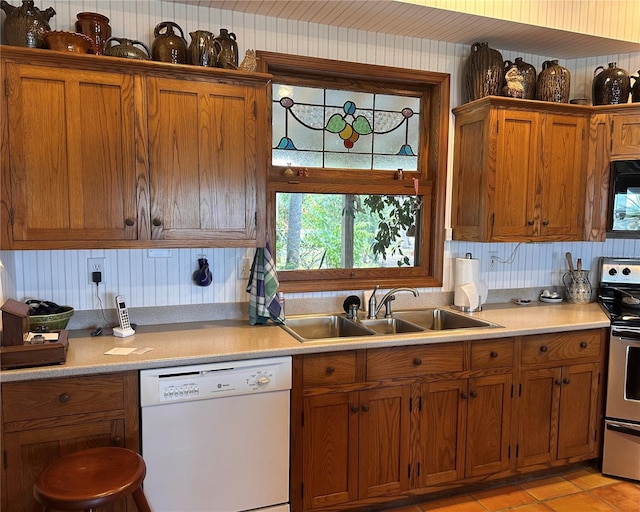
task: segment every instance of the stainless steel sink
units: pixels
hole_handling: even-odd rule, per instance
[[[403,333],[424,332],[424,328],[402,319],[393,317],[391,318],[372,319],[362,320],[361,324],[374,331],[379,334],[396,334]]]
[[[429,330],[446,330],[487,327],[498,327],[496,324],[443,309],[437,308],[432,309],[413,310],[393,312],[393,318],[415,324]]]
[[[353,322],[341,315],[304,315],[302,316],[290,317],[286,319],[285,324],[283,328],[301,342],[310,341],[316,341],[334,338],[365,336],[370,336],[376,334],[376,332],[359,323]]]

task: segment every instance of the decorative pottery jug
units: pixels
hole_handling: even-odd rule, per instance
[[[177,64],[184,64],[188,63],[188,53],[187,44],[182,30],[176,23],[169,21],[165,21],[160,23],[155,27],[154,32],[155,39],[152,45],[152,60],[166,62]],[[180,32],[179,36],[174,33],[174,28]],[[164,33],[160,32],[164,29]]]
[[[591,302],[592,288],[588,278],[589,272],[588,270],[574,270],[563,274],[563,282],[565,286],[567,300],[568,302],[581,304]]]
[[[503,96],[527,99],[535,99],[536,84],[537,74],[534,66],[523,61],[522,57],[517,57],[514,63],[508,60],[504,60],[505,84],[502,90]]]
[[[631,98],[631,102],[636,103],[640,102],[640,70],[638,70],[638,76],[630,76],[632,77],[629,77],[634,79],[634,84],[632,89]]]
[[[218,57],[217,67],[237,69],[238,67],[238,46],[236,42],[236,35],[232,32],[228,32],[228,29],[220,28],[220,34],[214,39],[219,42],[221,46],[221,50]]]
[[[608,64],[607,70],[602,66],[595,67],[594,76],[592,83],[592,95],[593,105],[623,104],[628,102],[631,87],[629,75],[625,70],[616,67],[616,61]]]
[[[9,4],[6,0],[0,1],[0,7],[6,14],[3,29],[7,43],[10,45],[34,48],[43,48],[47,45],[44,39],[44,33],[50,31],[50,27],[48,22],[56,13],[52,6],[43,11],[34,6],[33,0],[22,0],[22,7],[16,7]]]
[[[93,48],[94,54],[99,55],[103,53],[105,43],[111,36],[111,28],[109,24],[109,18],[101,14],[92,12],[81,12],[76,15],[77,19],[75,26],[76,31],[89,37],[93,42]]]
[[[109,56],[142,60],[150,60],[150,52],[148,47],[143,42],[135,40],[131,40],[126,38],[110,37],[105,43],[103,54]],[[118,42],[119,44],[111,46],[108,45],[114,41]],[[143,47],[145,51],[135,47],[134,45],[139,45]]]
[[[189,48],[190,62],[194,65],[209,67],[215,67],[218,60],[218,56],[222,49],[220,43],[214,38],[214,34],[208,31],[198,30],[190,33],[191,41]]]
[[[536,96],[538,100],[562,103],[566,103],[569,101],[570,85],[570,73],[568,69],[558,64],[558,60],[553,60],[549,61],[545,61],[542,66],[543,70],[539,74],[536,87]]]
[[[499,95],[501,90],[504,73],[504,67],[502,55],[496,50],[490,48],[487,42],[476,42],[471,47],[471,53],[464,65],[463,80],[464,93],[467,101],[473,101],[489,95]]]

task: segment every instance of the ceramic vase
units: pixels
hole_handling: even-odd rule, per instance
[[[535,99],[537,74],[534,66],[523,61],[522,57],[517,57],[514,62],[507,60],[504,61],[505,84],[502,89],[503,96],[527,99]]]
[[[221,50],[218,56],[218,67],[237,69],[238,67],[238,46],[236,40],[236,35],[232,32],[228,32],[228,29],[220,28],[220,34],[214,39],[220,43]]]
[[[56,13],[52,6],[43,11],[34,6],[33,0],[23,0],[20,7],[13,6],[4,0],[0,1],[0,7],[6,14],[3,26],[3,30],[6,40],[9,45],[35,48],[43,48],[47,46],[43,35],[51,29],[48,22]]]
[[[536,86],[536,96],[538,100],[562,103],[566,103],[569,101],[570,87],[570,81],[571,77],[568,69],[558,64],[558,60],[552,60],[543,62],[542,70],[539,75]]]
[[[93,42],[93,50],[94,54],[99,55],[103,53],[104,47],[106,42],[111,36],[111,28],[109,24],[109,18],[98,13],[88,12],[82,12],[77,14],[77,20],[75,24],[76,31],[89,37]]]
[[[631,87],[629,75],[625,70],[618,68],[616,62],[608,63],[608,68],[606,69],[602,66],[595,67],[592,85],[592,100],[594,105],[602,105],[623,104],[628,102]]]
[[[477,42],[472,45],[470,55],[465,63],[463,77],[464,91],[463,91],[466,101],[473,101],[489,95],[500,95],[504,73],[504,67],[502,55],[496,50],[490,48],[487,42]]]

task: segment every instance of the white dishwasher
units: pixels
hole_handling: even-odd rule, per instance
[[[140,371],[142,454],[147,466],[144,489],[154,512],[237,512],[242,511],[289,512],[289,460],[291,365],[291,357],[271,358],[166,368]]]

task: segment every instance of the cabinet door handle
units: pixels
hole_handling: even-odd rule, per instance
[[[160,219],[156,218],[155,217],[152,221],[152,224],[157,227],[161,226],[162,225],[162,221]]]
[[[65,393],[64,393],[59,396],[59,401],[62,403],[67,403],[69,402],[71,398],[69,394]]]
[[[561,379],[557,379],[553,382],[557,385],[560,386],[562,383]]]
[[[327,366],[326,372],[328,375],[332,375],[335,371],[335,368],[331,366],[329,366],[328,368]]]
[[[550,222],[548,219],[544,219],[542,222],[542,223],[544,226],[548,226],[550,223]]]
[[[540,352],[544,353],[548,351],[548,347],[543,345],[543,346],[540,347]]]
[[[413,360],[413,364],[416,366],[420,366],[422,364],[422,360],[419,358],[414,358]]]
[[[528,220],[527,223],[527,224],[531,226],[535,224],[535,220],[531,219],[532,220]]]
[[[461,398],[466,400],[468,398],[468,394],[466,392],[462,392],[461,394]]]
[[[117,436],[113,438],[112,443],[113,446],[120,446],[122,443],[122,438],[119,436]]]
[[[353,413],[357,413],[359,411],[359,407],[357,405],[353,405],[351,406],[351,410]]]
[[[497,353],[499,352],[493,351],[490,353],[490,357],[495,359],[496,358],[497,358],[499,354]]]
[[[477,392],[473,391],[470,394],[471,398],[476,398],[477,396]]]
[[[564,378],[563,381],[564,384],[570,384],[571,382],[572,381],[568,378]]]
[[[579,347],[585,349],[583,348],[587,348],[588,344],[586,341],[581,341]]]
[[[128,226],[132,226],[136,223],[135,222],[133,219],[129,218],[126,219],[125,220],[125,225]]]
[[[367,404],[363,404],[365,405],[362,405],[362,411],[366,413],[367,412],[369,411],[369,406]]]

